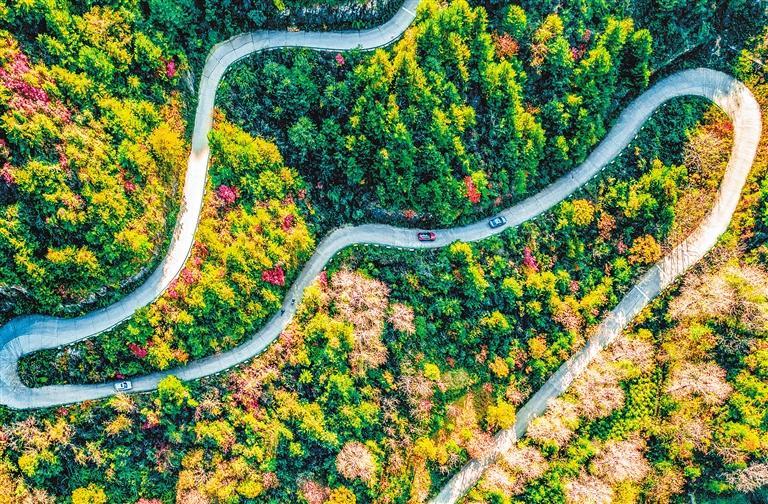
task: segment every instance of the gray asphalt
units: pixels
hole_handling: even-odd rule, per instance
[[[339,32],[293,32],[261,31],[236,36],[213,47],[209,53],[201,76],[195,122],[179,214],[167,255],[148,279],[134,291],[115,304],[76,318],[61,318],[37,315],[15,318],[0,329],[0,404],[19,409],[46,407],[106,397],[116,393],[112,384],[77,386],[53,386],[31,389],[21,383],[17,374],[17,359],[28,353],[74,343],[105,331],[130,318],[136,311],[157,299],[178,275],[190,253],[203,203],[209,157],[208,135],[211,129],[216,92],[220,81],[229,67],[242,58],[261,51],[293,47],[307,47],[322,51],[342,51],[356,48],[370,50],[387,45],[398,39],[414,19],[419,0],[405,0],[404,4],[386,24],[367,30]],[[311,271],[319,272],[336,243],[352,242],[347,228],[331,235],[336,241],[326,239],[290,291],[284,306],[285,316],[273,318],[250,342],[235,350],[169,372],[185,379],[193,379],[226,369],[258,353],[282,331],[296,309],[289,303],[290,298],[299,295],[314,275],[308,276]],[[152,391],[167,372],[133,379],[134,392]],[[367,236],[377,228],[361,230],[357,236]]]
[[[466,226],[438,230],[435,242],[418,242],[415,230],[374,224],[337,229],[322,240],[283,301],[284,315],[275,315],[260,331],[240,347],[177,368],[132,379],[134,392],[150,392],[168,374],[188,381],[224,371],[255,357],[280,335],[296,311],[291,299],[298,305],[304,290],[338,251],[353,244],[369,244],[406,249],[443,247],[455,241],[478,241],[516,226],[543,213],[572,194],[609,164],[634,138],[648,117],[666,101],[682,96],[702,96],[716,103],[733,120],[735,137],[731,156],[712,211],[695,231],[648,271],[603,321],[583,349],[570,358],[518,412],[515,427],[499,432],[492,450],[482,459],[473,460],[451,479],[432,502],[439,503],[455,502],[473,486],[487,466],[524,434],[529,422],[544,411],[549,401],[558,396],[654,297],[706,254],[728,226],[752,164],[761,134],[760,107],[748,88],[725,73],[703,68],[679,72],[657,83],[629,105],[586,161],[539,193],[499,213],[507,218],[507,225],[492,230],[484,220]],[[0,403],[17,410],[48,407],[108,397],[116,393],[112,383],[89,385],[62,385],[28,388],[21,383],[17,373],[18,358],[28,353],[74,343],[114,327],[160,296],[180,271],[190,252],[203,201],[209,154],[208,141],[217,86],[231,64],[258,51],[290,47],[306,47],[328,51],[380,48],[396,40],[413,20],[419,0],[408,0],[392,19],[380,27],[356,32],[321,33],[264,31],[241,35],[215,46],[209,54],[203,73],[182,203],[173,239],[165,260],[141,287],[115,304],[77,318],[66,319],[34,315],[14,319],[0,329]]]
[[[492,449],[482,457],[471,461],[452,477],[431,502],[435,504],[455,503],[474,486],[484,471],[503,453],[509,450],[525,433],[530,422],[543,413],[551,400],[561,395],[603,349],[616,339],[625,327],[664,289],[705,256],[727,229],[738,203],[756,154],[762,131],[760,106],[748,88],[738,81],[724,73],[707,69],[696,69],[677,73],[657,83],[627,107],[607,136],[584,164],[553,185],[563,184],[559,189],[545,189],[545,205],[570,193],[617,155],[635,135],[649,115],[666,101],[679,96],[699,96],[711,100],[727,114],[733,123],[734,139],[731,155],[713,206],[702,222],[686,239],[647,271],[599,325],[584,347],[561,366],[533,396],[518,410],[514,426],[497,434]]]

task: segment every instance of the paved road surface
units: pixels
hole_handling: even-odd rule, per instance
[[[761,113],[759,105],[750,91],[742,84],[726,74],[706,69],[697,69],[678,73],[661,81],[643,94],[626,109],[608,135],[584,164],[572,172],[574,178],[569,181],[566,175],[564,186],[580,184],[584,177],[596,172],[596,166],[606,162],[616,154],[636,132],[652,111],[671,98],[687,95],[705,97],[717,104],[733,121],[734,141],[730,158],[713,207],[696,230],[656,264],[642,277],[607,316],[584,347],[561,366],[557,371],[518,411],[515,425],[497,434],[491,451],[482,458],[471,460],[446,484],[431,502],[435,504],[454,503],[475,485],[481,476],[482,472],[524,435],[530,421],[543,413],[550,401],[563,393],[577,376],[584,370],[600,351],[610,344],[649,302],[706,254],[726,230],[739,201],[741,192],[754,160],[761,134]]]
[[[498,433],[494,449],[483,458],[471,462],[452,478],[433,501],[437,503],[456,502],[479,478],[483,470],[524,433],[530,420],[541,414],[550,400],[561,394],[602,348],[609,344],[651,299],[705,255],[728,226],[753,161],[761,133],[760,107],[746,86],[723,73],[706,69],[679,72],[659,82],[629,105],[620,116],[615,125],[586,161],[539,193],[500,213],[509,220],[505,226],[491,230],[485,220],[465,226],[437,231],[436,242],[417,242],[416,230],[373,224],[338,229],[324,238],[286,295],[283,315],[276,315],[256,334],[240,347],[164,372],[133,378],[133,392],[144,392],[154,390],[160,380],[171,373],[186,381],[224,371],[257,355],[288,325],[296,309],[289,300],[299,301],[302,293],[337,251],[354,244],[372,244],[410,249],[443,247],[457,240],[475,242],[535,217],[562,201],[602,170],[633,138],[650,115],[663,103],[678,96],[702,96],[713,101],[725,111],[734,123],[734,146],[714,207],[702,223],[686,240],[649,270],[605,319],[585,347],[566,362],[518,412],[515,427]],[[176,228],[167,256],[150,278],[134,292],[109,307],[72,319],[37,316],[19,317],[0,328],[0,403],[15,409],[41,408],[113,396],[113,384],[49,386],[31,389],[21,383],[17,374],[17,360],[25,354],[76,342],[104,331],[129,318],[138,309],[155,300],[178,274],[190,252],[203,200],[209,153],[207,141],[217,86],[229,65],[254,52],[285,47],[309,47],[319,50],[340,51],[354,48],[373,49],[395,41],[413,20],[419,0],[408,0],[391,20],[378,28],[356,32],[322,33],[264,31],[242,35],[215,46],[208,57],[203,73],[182,203]]]
[[[150,277],[133,292],[115,304],[80,317],[65,319],[38,315],[21,317],[12,320],[0,329],[0,403],[13,408],[39,408],[105,397],[115,393],[112,384],[85,386],[54,386],[32,389],[23,386],[17,375],[17,361],[21,356],[38,350],[67,345],[105,331],[130,318],[138,309],[147,305],[160,296],[182,269],[192,247],[203,201],[209,156],[208,136],[212,123],[212,114],[218,85],[229,66],[248,55],[261,51],[289,47],[307,47],[327,51],[340,51],[359,48],[368,50],[387,45],[398,39],[414,19],[419,0],[405,0],[404,4],[386,24],[368,30],[324,33],[263,31],[240,35],[212,47],[202,73],[191,149],[183,190],[183,197],[173,237],[166,256]],[[245,360],[248,352],[255,355],[277,336],[290,319],[295,308],[286,302],[284,316],[273,320],[248,344],[236,352],[221,355],[221,359],[199,361],[173,373],[186,378],[200,377],[232,366],[236,360]],[[162,375],[153,375],[133,380],[135,391],[153,390]],[[292,287],[288,299],[302,291],[307,282],[307,275],[303,275],[304,280]],[[327,250],[319,249],[312,264],[317,265],[320,257],[330,257]],[[342,238],[348,231],[336,234]]]

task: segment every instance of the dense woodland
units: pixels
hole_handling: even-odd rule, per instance
[[[768,153],[763,142],[741,205],[729,231],[705,261],[642,314],[632,330],[600,357],[570,391],[531,424],[527,437],[490,469],[464,502],[637,502],[667,502],[694,499],[698,502],[737,503],[764,502],[768,497],[768,457],[765,426],[768,407],[768,363],[765,315],[768,311],[766,235],[768,220],[768,185],[765,181]],[[750,85],[763,106],[764,120],[768,93],[762,61],[768,53],[764,30],[736,60],[733,73]],[[698,130],[686,144],[689,161],[712,163],[721,147],[715,139],[717,129],[711,125]]]
[[[159,300],[142,309],[125,324],[98,337],[61,351],[34,353],[31,359],[43,359],[47,364],[25,361],[21,368],[39,383],[51,383],[49,377],[38,372],[41,366],[63,377],[52,379],[58,381],[74,372],[75,380],[96,381],[140,374],[152,370],[163,370],[240,344],[280,307],[286,290],[295,278],[299,268],[314,249],[315,241],[306,224],[303,214],[307,213],[302,182],[295,171],[285,167],[275,145],[252,137],[220,118],[211,136],[210,184],[192,253],[181,273]],[[49,365],[52,353],[61,369]]]
[[[686,52],[716,39],[710,36],[718,19],[727,19],[736,26],[749,10],[703,2],[625,3],[603,2],[567,2],[549,11],[542,1],[520,6],[498,5],[489,10],[466,1],[439,8],[437,2],[425,2],[420,22],[392,49],[373,54],[327,55],[311,51],[295,51],[252,56],[253,64],[237,66],[222,84],[220,101],[229,118],[255,135],[274,138],[289,163],[313,183],[312,199],[319,205],[326,227],[352,221],[391,220],[407,224],[446,225],[487,215],[496,206],[506,206],[540,189],[582,160],[603,136],[618,112],[646,86],[654,63],[658,72]],[[653,36],[666,40],[652,48]]]
[[[605,133],[608,121],[629,98],[646,86],[650,75],[651,39],[649,31],[636,29],[632,19],[606,16],[592,29],[556,14],[531,21],[520,7],[511,8],[492,32],[485,9],[459,1],[444,8],[429,0],[423,6],[415,26],[390,50],[346,56],[325,57],[310,51],[294,51],[274,61],[270,55],[253,57],[263,65],[240,65],[222,85],[222,103],[230,118],[257,134],[275,136],[289,163],[315,184],[313,196],[333,224],[385,215],[406,220],[448,225],[462,218],[486,215],[493,206],[505,205],[539,189],[582,160]]]
[[[271,347],[239,369],[189,384],[169,376],[156,392],[33,412],[0,412],[0,502],[112,503],[301,502],[305,503],[424,502],[465,462],[484,453],[494,433],[513,424],[516,410],[573,351],[642,272],[691,231],[710,205],[732,145],[732,125],[706,102],[687,98],[663,107],[611,167],[571,198],[535,220],[488,240],[421,254],[356,246],[339,254],[306,293],[297,318]],[[702,63],[727,70],[748,83],[768,111],[766,32],[760,33],[761,13],[748,3],[693,2],[520,2],[427,2],[403,42],[372,54],[317,55],[308,51],[274,52],[237,66],[225,79],[211,142],[210,180],[194,250],[180,277],[164,295],[119,328],[67,348],[30,355],[19,363],[23,379],[31,385],[104,381],[172,367],[241,344],[278,308],[285,291],[328,227],[357,219],[449,224],[486,215],[540,188],[584,158],[625,104],[659,74]],[[768,479],[767,383],[768,152],[762,147],[733,226],[709,259],[658,300],[529,431],[529,435],[485,474],[465,502],[690,502],[761,502]],[[259,26],[282,26],[310,2],[273,2],[141,2],[95,7],[71,15],[103,29],[106,13],[121,12],[133,40],[154,40],[160,64],[121,86],[115,83],[76,99],[57,78],[63,69],[100,87],[103,81],[70,55],[90,52],[50,41],[72,33],[24,39],[33,23],[62,26],[66,8],[32,1],[25,19],[17,8],[2,24],[8,41],[0,75],[0,106],[15,130],[0,128],[6,140],[0,202],[20,214],[65,219],[68,198],[81,198],[85,222],[64,235],[73,250],[107,251],[123,228],[158,237],[143,248],[145,256],[98,256],[104,276],[81,279],[82,267],[58,270],[56,232],[64,222],[30,217],[0,236],[16,247],[22,234],[43,269],[38,284],[23,286],[42,310],[53,311],[136,274],[162,251],[186,151],[184,89],[177,71],[193,73],[209,39],[192,48],[182,20],[211,25],[211,38]],[[108,232],[96,227],[108,213],[94,191],[117,187],[136,205]],[[61,161],[58,150],[84,145],[99,141],[105,163]],[[9,262],[0,285],[14,291],[25,263]],[[34,151],[28,135],[6,134],[27,125],[47,140]],[[53,294],[47,291],[56,274],[77,285]],[[45,129],[68,106],[72,122]],[[344,23],[350,13],[329,2],[324,7]],[[713,46],[723,22],[738,26]],[[102,97],[124,111],[107,113],[96,97]],[[36,183],[46,174],[51,195],[46,198]],[[392,7],[386,2],[366,14],[372,19]],[[157,129],[174,139],[153,144]],[[224,16],[234,5],[241,9],[236,19]],[[141,166],[125,161],[139,150]]]
[[[119,292],[120,287],[147,272],[163,253],[168,228],[173,222],[177,201],[176,190],[187,152],[181,99],[174,90],[183,61],[161,41],[142,31],[135,11],[128,6],[99,6],[86,10],[74,6],[58,7],[53,2],[0,2],[0,245],[0,320],[12,313],[41,311],[60,312],[67,306],[91,302],[98,291]]]

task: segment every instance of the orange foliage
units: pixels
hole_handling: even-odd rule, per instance
[[[493,36],[493,40],[497,56],[502,59],[506,59],[513,56],[517,55],[519,51],[519,44],[517,40],[513,38],[510,34],[505,33],[500,35],[495,33]]]

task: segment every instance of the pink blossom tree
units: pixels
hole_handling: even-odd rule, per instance
[[[216,190],[216,195],[221,202],[225,205],[232,205],[237,200],[238,196],[238,192],[236,188],[225,185],[220,185]]]
[[[593,467],[596,474],[612,484],[621,483],[627,481],[637,483],[643,480],[650,471],[650,465],[643,454],[645,447],[644,441],[638,438],[632,438],[624,441],[612,441],[607,443],[593,461]]]
[[[740,492],[744,492],[749,493],[768,485],[768,463],[755,463],[742,470],[730,473],[726,475],[726,479],[730,484],[734,485],[734,488]]]
[[[537,262],[530,248],[526,246],[523,252],[523,265],[528,269],[535,272],[539,272],[539,267]]]
[[[609,504],[613,501],[614,491],[610,485],[598,478],[582,471],[577,478],[566,483],[565,486],[566,502],[570,504]]]

